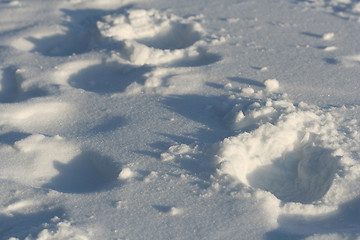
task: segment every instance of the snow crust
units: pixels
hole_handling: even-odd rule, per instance
[[[270,1],[252,0],[199,1],[131,0],[116,1],[106,0],[7,0],[0,2],[0,191],[0,239],[20,240],[81,239],[266,239],[359,239],[360,183],[360,81],[360,2],[353,0]]]

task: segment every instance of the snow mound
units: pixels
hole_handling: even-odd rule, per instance
[[[283,209],[288,212],[294,211],[303,204],[312,204],[324,206],[323,210],[333,209],[339,204],[352,198],[353,194],[350,186],[355,183],[349,180],[356,177],[356,170],[347,172],[345,177],[343,172],[354,164],[346,152],[352,152],[345,149],[344,142],[356,141],[352,138],[348,139],[344,134],[344,131],[339,131],[340,126],[344,124],[343,119],[339,118],[337,112],[341,110],[335,108],[331,109],[324,109],[303,103],[294,104],[283,94],[266,93],[246,90],[237,95],[238,102],[227,116],[235,135],[227,138],[219,144],[218,161],[221,174],[229,175],[234,179],[244,185],[271,193],[284,203],[288,203]],[[301,203],[296,205],[292,203]]]

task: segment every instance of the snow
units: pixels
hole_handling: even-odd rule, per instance
[[[264,84],[267,91],[272,92],[276,91],[279,87],[280,86],[278,80],[274,79],[269,79],[265,80]]]
[[[254,0],[197,1],[183,0],[118,0],[0,0],[0,190],[0,239],[22,240],[71,239],[354,239],[360,239],[359,203],[360,159],[360,44],[360,3],[355,0],[268,1]]]
[[[123,168],[119,174],[118,179],[121,180],[125,180],[133,177],[134,175],[134,174],[131,170],[130,168]]]

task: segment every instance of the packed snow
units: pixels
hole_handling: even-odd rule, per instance
[[[360,43],[360,3],[356,0],[304,0],[298,1],[224,0],[200,1],[180,0],[0,0],[0,190],[0,239],[12,240],[169,239],[265,239],[270,240],[293,239],[319,240],[326,239],[360,239]]]

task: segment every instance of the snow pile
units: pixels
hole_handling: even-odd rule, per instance
[[[238,102],[227,116],[230,120],[234,135],[226,139],[219,144],[218,161],[220,174],[229,175],[240,183],[253,188],[269,192],[285,203],[283,210],[288,213],[318,214],[337,209],[338,205],[351,199],[359,193],[354,187],[358,182],[357,177],[360,165],[349,156],[352,146],[348,143],[356,144],[358,135],[356,121],[352,120],[350,123],[339,117],[339,113],[349,109],[343,108],[339,109],[335,108],[325,109],[303,103],[295,104],[288,99],[286,94],[278,93],[272,93],[270,86],[278,85],[278,81],[270,80],[272,84],[265,82],[268,91],[245,91],[231,97]],[[313,209],[306,211],[301,206],[302,212],[296,209],[303,204],[312,204],[323,208],[319,212]],[[347,136],[340,128],[345,125],[354,132],[352,136]]]

